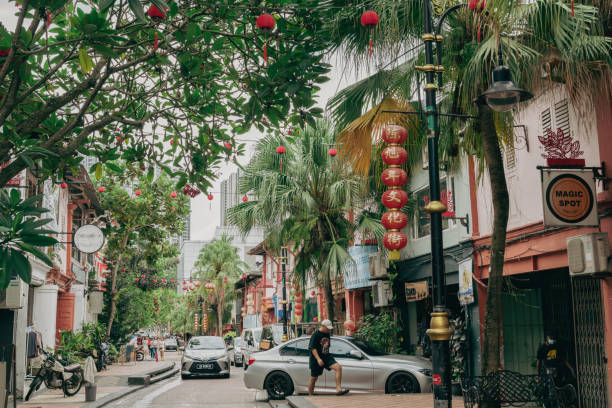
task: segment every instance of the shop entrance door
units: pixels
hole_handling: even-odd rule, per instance
[[[580,408],[608,408],[606,353],[605,325],[602,304],[601,286],[599,279],[579,278],[573,278],[572,283],[574,306],[574,318],[577,365],[577,372],[579,404]]]
[[[503,346],[504,368],[524,374],[535,374],[538,346],[542,341],[544,328],[542,316],[540,289],[527,289],[525,290],[515,290],[510,293],[503,293]]]

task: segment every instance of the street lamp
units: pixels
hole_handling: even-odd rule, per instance
[[[449,342],[452,331],[449,326],[446,304],[445,271],[442,232],[442,214],[447,208],[440,200],[440,188],[438,144],[440,130],[438,120],[439,116],[451,116],[467,118],[474,118],[467,115],[459,115],[454,113],[444,114],[437,112],[436,101],[436,90],[442,88],[442,74],[445,68],[441,65],[442,43],[441,29],[447,14],[469,5],[459,4],[450,7],[441,14],[434,34],[431,12],[430,0],[423,0],[424,32],[422,38],[425,44],[425,65],[415,68],[426,73],[425,97],[426,101],[425,113],[427,124],[427,144],[428,148],[430,200],[424,209],[430,214],[433,300],[430,328],[427,332],[432,342],[432,363],[433,369],[432,378],[435,408],[451,408],[452,401],[450,355]],[[490,88],[479,97],[478,101],[484,101],[495,111],[506,111],[511,109],[518,103],[529,99],[533,96],[528,92],[517,87],[511,79],[510,70],[502,63],[501,42],[498,49],[499,66],[493,71],[493,82]],[[434,65],[433,43],[436,43],[437,60]],[[433,82],[437,73],[437,85]]]
[[[283,299],[282,297],[283,315],[283,330],[282,341],[284,342],[288,341],[287,318],[287,301],[286,278],[287,251],[287,247],[283,246],[281,249],[281,256],[280,258],[282,271]]]

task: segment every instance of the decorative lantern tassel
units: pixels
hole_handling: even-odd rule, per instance
[[[51,21],[51,15],[50,10],[46,10],[46,24],[47,28],[49,28]]]
[[[280,160],[280,171],[282,171],[282,157]]]
[[[154,51],[157,51],[158,47],[158,34],[159,33],[155,32],[154,41]]]
[[[481,41],[481,24],[479,24],[477,34],[477,40],[479,44]]]
[[[574,17],[574,0],[572,0],[571,3],[571,16]]]
[[[267,65],[268,60],[267,47],[267,43],[268,42],[264,43],[263,54],[264,52],[264,61]]]
[[[372,56],[372,44],[373,42],[371,37],[369,40],[369,56]]]

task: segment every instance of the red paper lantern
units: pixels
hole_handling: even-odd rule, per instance
[[[166,10],[162,11],[154,5],[151,5],[149,8],[147,13],[150,18],[155,19],[165,19],[166,15]]]
[[[136,276],[135,281],[138,282],[139,280],[138,276],[137,278]]]
[[[468,6],[471,11],[473,11],[477,9],[482,10],[484,9],[486,5],[486,1],[484,0],[469,0],[468,5]]]
[[[362,14],[361,19],[361,25],[367,28],[372,28],[376,26],[379,22],[379,17],[377,13],[373,11],[367,11]]]
[[[193,283],[193,279],[190,278],[189,282],[192,283]]]
[[[245,279],[247,278],[247,274],[242,274],[242,278]]]
[[[126,268],[122,268],[121,271],[124,272],[126,271]]]
[[[99,192],[101,193],[105,191],[105,188],[103,186],[99,186],[101,187],[98,187],[98,192]]]
[[[232,145],[230,143],[226,142],[225,141],[224,145],[226,149],[230,150],[232,149]]]
[[[314,317],[313,320],[314,322],[318,322],[318,317]]]
[[[388,231],[383,238],[383,243],[385,247],[391,251],[398,251],[406,246],[407,242],[407,237],[402,232],[398,231]]]
[[[395,209],[390,211],[385,212],[382,217],[381,222],[384,227],[389,230],[401,230],[406,226],[408,222],[408,218],[406,214],[399,210]]]
[[[384,162],[388,165],[401,165],[405,163],[407,159],[407,153],[405,149],[400,146],[396,145],[392,145],[387,147],[383,150],[381,155]]]
[[[137,196],[140,196],[142,194],[141,190],[137,190],[133,193]]]
[[[247,202],[248,201],[248,197],[249,196],[245,195],[242,197],[242,201],[244,202]]]
[[[384,192],[381,200],[383,204],[386,208],[394,208],[399,209],[406,205],[408,201],[408,197],[407,193],[403,190],[399,189],[391,189]]]
[[[175,198],[177,196],[176,192],[171,192],[171,195],[170,193],[171,198]]]
[[[197,281],[194,283],[195,287],[200,287],[201,283],[198,281]]]
[[[407,130],[401,126],[395,125],[388,125],[383,128],[382,138],[385,142],[389,144],[400,144],[407,140],[408,134]]]
[[[296,316],[301,316],[302,314],[302,310],[295,310],[295,312],[294,312]]]
[[[398,167],[389,167],[383,171],[382,176],[382,180],[385,185],[389,187],[398,187],[402,186],[406,183],[407,179],[407,173],[402,169]]]
[[[261,14],[256,20],[256,24],[258,28],[264,31],[271,31],[275,26],[275,20],[273,16],[269,14]]]
[[[207,196],[208,200],[213,200],[214,196],[211,194],[210,194]]]
[[[67,184],[64,182],[63,181],[60,185],[60,186],[62,189],[66,189],[67,188]]]
[[[144,275],[141,275],[142,280],[143,279],[147,276],[143,274]]]
[[[284,146],[280,145],[276,148],[276,153],[279,154],[285,154],[286,152],[286,148]]]
[[[296,303],[295,305],[295,309],[297,310],[301,310],[303,307],[304,306],[300,303]]]
[[[332,147],[332,148],[329,149],[328,153],[331,157],[335,157],[338,153],[337,149]]]
[[[153,279],[153,283],[157,283],[158,280],[157,279]]]
[[[187,284],[186,283],[185,279],[183,282],[183,285]]]
[[[226,276],[224,279],[224,283],[227,283],[228,282],[228,278]]]
[[[312,292],[311,290],[311,295],[314,296],[315,296],[316,292],[313,290]]]
[[[172,282],[174,285],[175,281],[176,280],[171,280],[171,284]]]
[[[162,283],[166,283],[167,282],[166,279],[162,279]]]

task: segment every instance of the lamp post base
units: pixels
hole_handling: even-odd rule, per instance
[[[448,312],[432,312],[431,317],[430,329],[426,331],[432,342],[432,356],[433,370],[432,379],[434,399],[434,408],[451,408],[452,404],[451,371],[449,342],[452,331],[449,326],[448,317]]]

